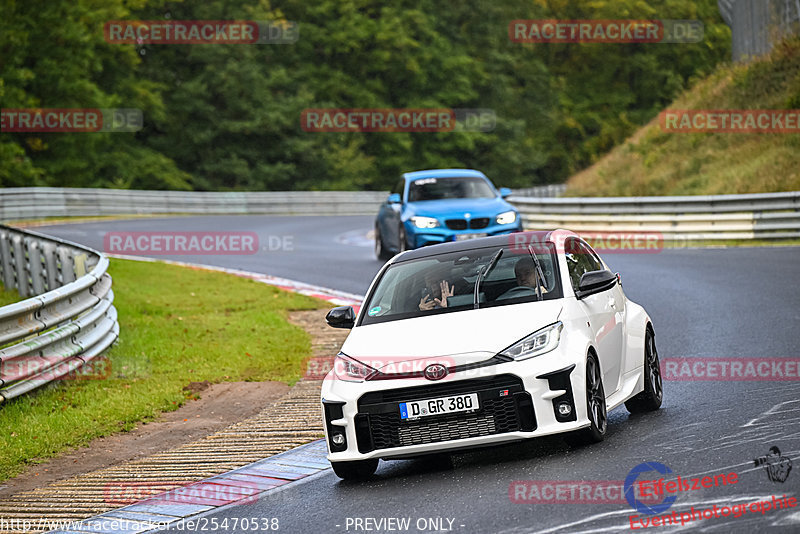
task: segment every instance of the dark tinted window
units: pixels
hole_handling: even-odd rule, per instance
[[[495,198],[495,193],[489,184],[482,178],[437,178],[433,177],[419,179],[412,182],[409,189],[409,202],[449,199],[456,198]]]
[[[577,290],[581,276],[586,272],[596,271],[605,269],[594,251],[586,243],[574,238],[570,238],[565,241],[565,256],[568,268],[571,283],[574,290]]]
[[[385,271],[363,306],[367,311],[359,323],[364,325],[421,316],[431,314],[474,309],[474,291],[479,272],[487,267],[500,248],[493,247],[439,255],[394,264]],[[536,290],[537,282],[543,300],[562,298],[562,293],[554,248],[549,246],[536,254],[544,279],[537,274],[532,256],[528,253],[505,248],[494,268],[485,275],[480,287],[479,300],[481,308],[540,300]],[[446,282],[448,290],[453,294],[445,299],[446,306],[442,306],[442,282]]]

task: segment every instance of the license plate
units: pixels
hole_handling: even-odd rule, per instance
[[[422,417],[452,413],[473,411],[479,408],[478,394],[464,394],[425,400],[399,403],[401,419],[414,419]]]
[[[485,237],[489,234],[483,233],[473,233],[469,234],[456,234],[455,239],[456,237],[456,241],[459,241],[480,238]]]

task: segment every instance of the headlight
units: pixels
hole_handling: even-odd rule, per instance
[[[439,226],[439,221],[435,218],[420,216],[411,217],[412,223],[418,228],[424,229],[427,228],[435,228]]]
[[[555,349],[558,345],[560,341],[560,334],[563,328],[563,322],[558,322],[539,330],[520,340],[504,350],[500,354],[514,358],[516,360],[522,360],[547,353]]]
[[[340,352],[337,355],[334,361],[334,374],[338,379],[351,382],[361,382],[369,376],[376,372],[376,370]]]
[[[510,224],[516,222],[517,215],[515,211],[508,211],[497,215],[496,220],[497,224]]]

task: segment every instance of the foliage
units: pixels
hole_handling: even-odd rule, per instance
[[[448,166],[481,168],[500,185],[519,187],[560,181],[590,164],[652,118],[696,76],[704,75],[729,55],[729,30],[720,19],[715,0],[594,0],[588,3],[563,0],[400,0],[389,3],[373,0],[287,0],[272,5],[266,0],[210,0],[206,2],[166,2],[162,0],[5,0],[0,25],[0,98],[3,107],[121,107],[142,109],[146,125],[140,133],[44,134],[0,133],[0,186],[50,185],[131,188],[220,190],[388,189],[401,171]],[[309,133],[300,129],[300,112],[310,108],[430,107],[494,109],[498,119],[493,132],[389,133]],[[520,44],[509,41],[508,26],[512,19],[701,19],[705,25],[705,40],[696,44]],[[290,20],[299,22],[299,40],[293,45],[209,44],[197,45],[109,44],[103,40],[103,22],[121,19],[166,20]]]

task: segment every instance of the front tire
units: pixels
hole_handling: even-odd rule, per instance
[[[659,360],[654,339],[654,333],[651,327],[647,327],[645,339],[644,362],[644,390],[624,403],[627,409],[631,414],[643,413],[658,410],[662,404],[663,396],[663,387]]]
[[[586,380],[585,385],[587,405],[587,415],[590,422],[590,426],[567,436],[567,441],[572,445],[582,445],[596,443],[603,441],[607,430],[607,407],[600,367],[594,355],[590,355],[587,360],[586,367]]]
[[[342,462],[331,462],[334,473],[341,479],[351,481],[361,481],[365,480],[374,474],[377,469],[379,461],[378,459],[370,459],[368,460],[362,460]]]
[[[387,261],[391,256],[390,252],[387,250],[381,234],[379,225],[376,224],[375,229],[375,254],[377,259],[383,261]]]
[[[403,224],[401,224],[398,231],[399,253],[405,252],[408,248],[406,232]]]

